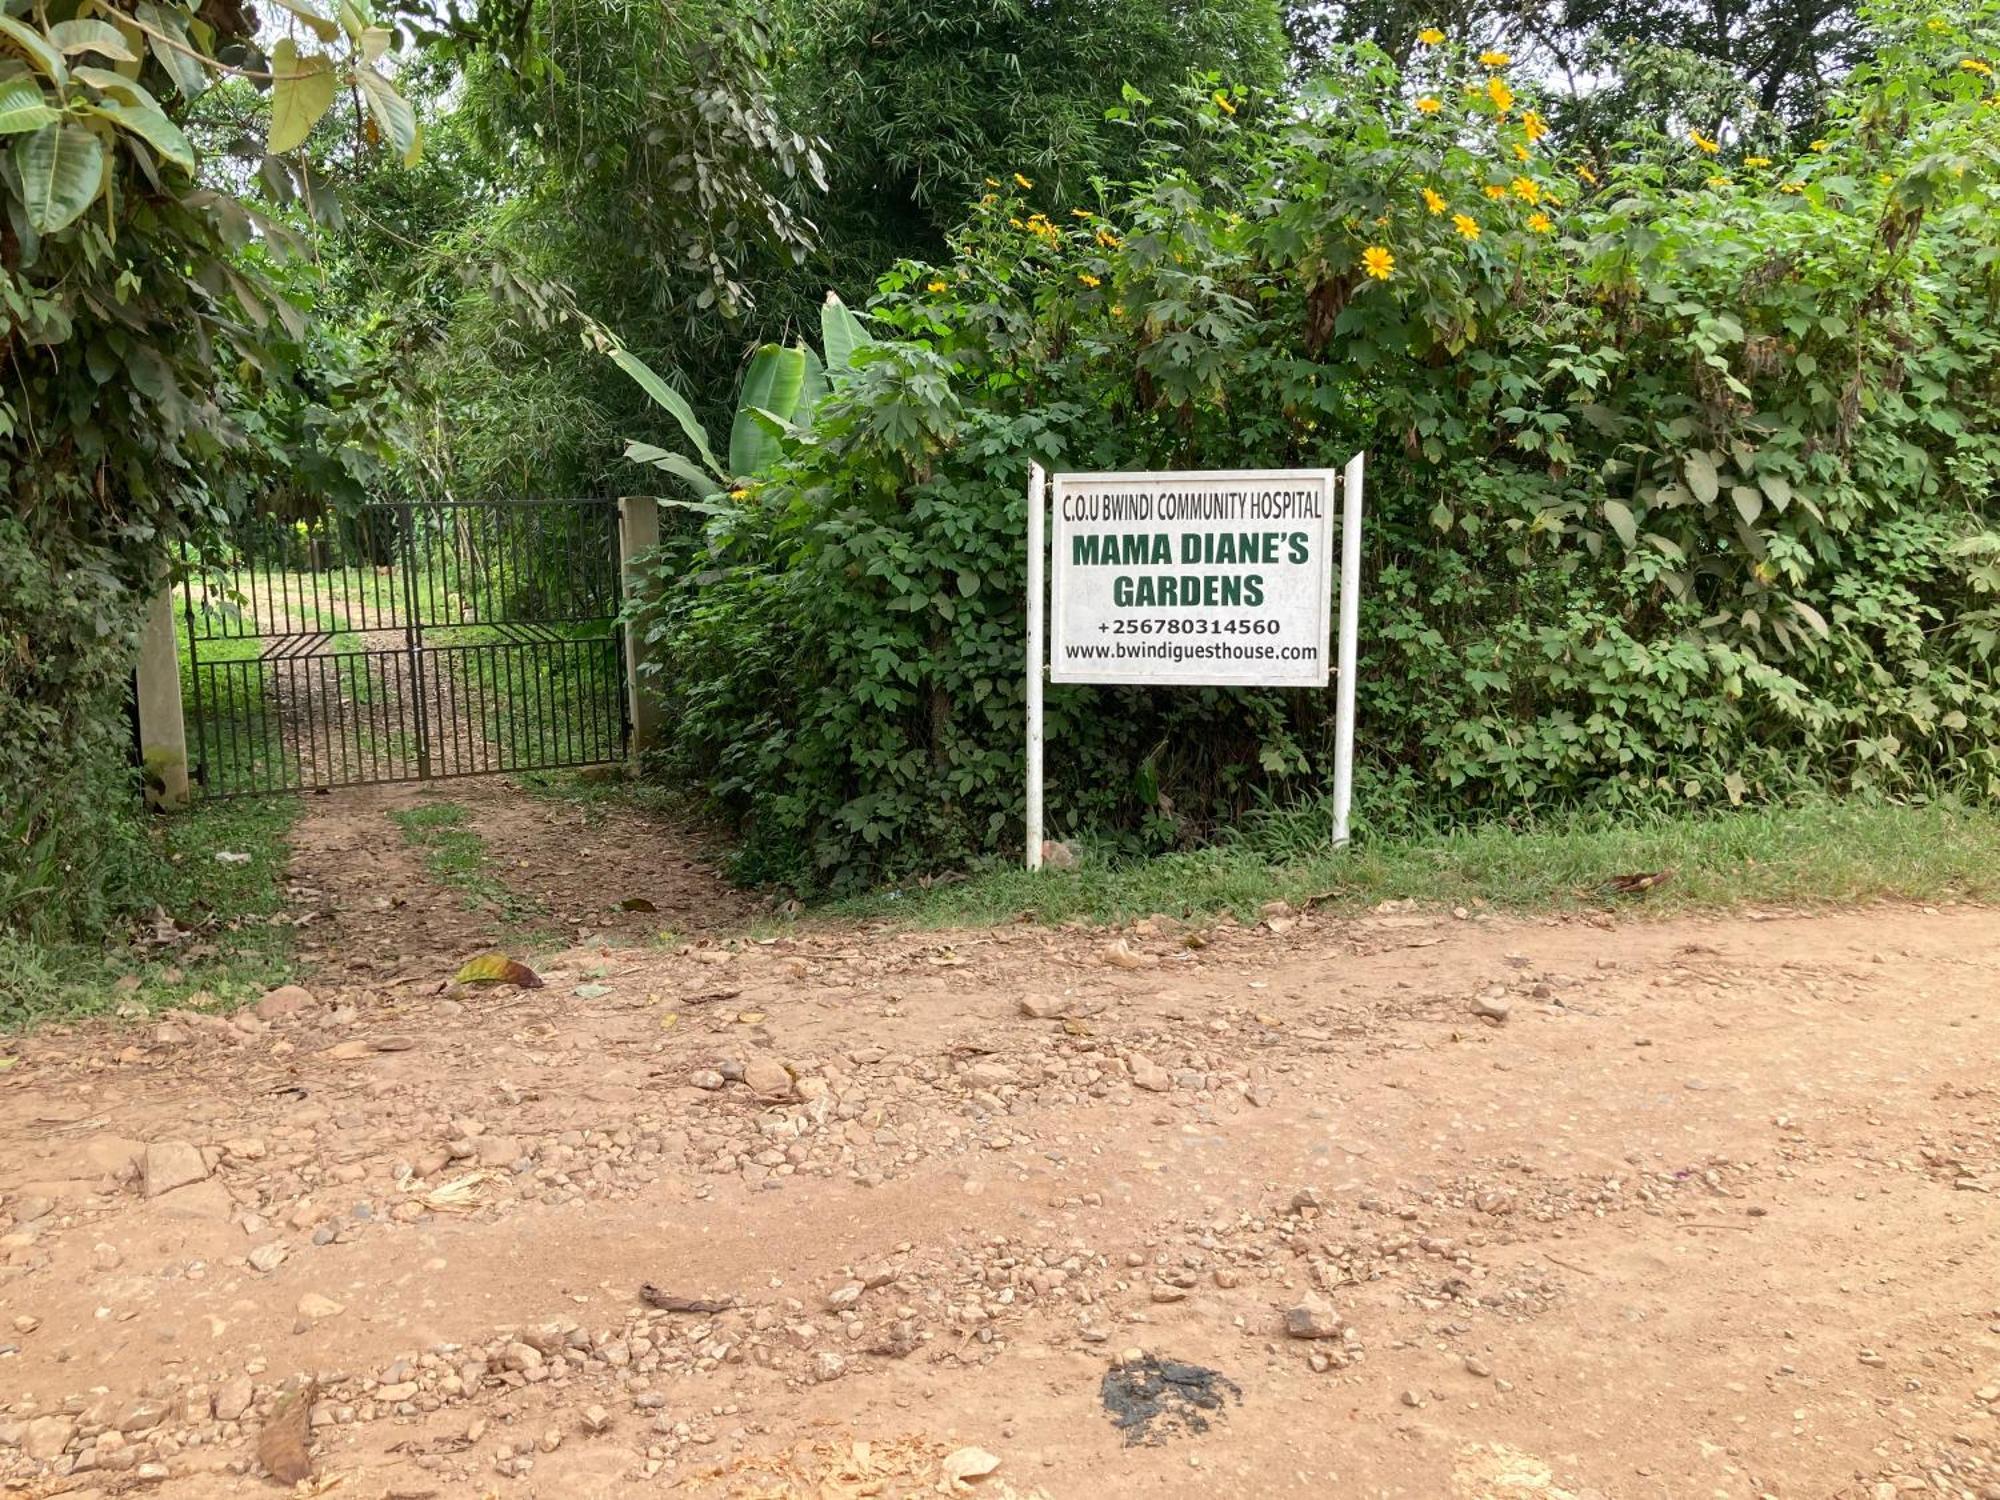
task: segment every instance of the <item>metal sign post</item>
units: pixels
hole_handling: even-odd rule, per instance
[[[1364,456],[1358,452],[1339,474],[1326,470],[1062,474],[1050,479],[1038,464],[1030,464],[1027,532],[1026,865],[1038,870],[1043,855],[1043,681],[1124,684],[1322,687],[1327,683],[1332,510],[1336,490],[1341,503],[1333,843],[1348,843],[1351,802]],[[1055,506],[1053,588],[1046,573],[1049,490]]]

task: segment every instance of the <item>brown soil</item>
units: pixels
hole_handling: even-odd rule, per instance
[[[311,989],[243,1016],[50,1030],[23,1042],[0,1087],[0,1347],[0,1483],[26,1495],[144,1492],[184,1500],[280,1493],[255,1456],[281,1386],[313,1377],[313,1490],[352,1498],[869,1495],[1594,1497],[2000,1497],[2000,913],[1970,908],[1657,922],[1279,918],[1255,930],[993,931],[914,935],[848,929],[674,948],[594,925],[635,893],[661,906],[645,922],[691,932],[718,889],[659,832],[650,853],[498,789],[469,802],[490,841],[531,852],[517,876],[590,940],[544,963],[545,989],[441,990],[476,931],[360,797],[325,798],[301,826],[299,882],[337,910]],[[1121,1431],[1106,1408],[1106,1373],[1138,1373],[1208,1399]]]

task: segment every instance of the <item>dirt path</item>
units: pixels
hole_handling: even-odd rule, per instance
[[[341,981],[268,1001],[265,1020],[170,1019],[141,1037],[97,1027],[28,1039],[0,1091],[0,1481],[28,1495],[145,1492],[185,1500],[280,1493],[254,1459],[283,1387],[309,1375],[318,1491],[352,1498],[930,1495],[998,1457],[963,1493],[1021,1496],[1802,1497],[2000,1496],[2000,912],[1880,910],[1821,917],[1620,924],[1277,919],[1280,930],[1078,932],[826,933],[677,951],[592,942],[548,964],[543,990],[427,994],[436,985]],[[678,1312],[647,1305],[641,1284],[718,1307]]]

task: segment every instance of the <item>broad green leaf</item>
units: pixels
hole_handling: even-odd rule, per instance
[[[10,16],[0,13],[0,37],[12,42],[34,68],[59,86],[67,83],[67,70],[60,53],[41,32]]]
[[[304,0],[274,0],[282,7],[305,24],[321,42],[332,42],[340,35],[340,28],[334,21],[321,14]]]
[[[138,60],[117,28],[101,20],[87,19],[73,19],[56,23],[48,31],[49,40],[67,57],[83,52],[96,52],[115,61],[134,62]]]
[[[1719,482],[1714,460],[1708,453],[1698,450],[1687,455],[1684,461],[1684,469],[1688,486],[1698,501],[1704,504],[1712,504],[1719,497]]]
[[[73,78],[88,85],[103,94],[134,106],[164,112],[155,96],[141,84],[119,72],[88,66],[78,66],[72,70]]]
[[[639,358],[624,348],[613,348],[608,354],[614,363],[639,385],[653,401],[671,414],[695,448],[702,461],[717,478],[726,481],[728,477],[715,458],[706,433],[687,402]]]
[[[32,77],[21,75],[0,82],[0,134],[14,134],[38,130],[60,119],[60,112],[48,106],[40,86]]]
[[[630,460],[657,468],[681,478],[700,496],[706,498],[719,492],[721,486],[715,476],[706,473],[683,455],[634,440],[628,440],[624,455]]]
[[[1763,495],[1756,487],[1747,485],[1732,486],[1731,494],[1732,500],[1738,513],[1746,524],[1754,524],[1761,514],[1763,507]]]
[[[1626,548],[1631,549],[1636,545],[1638,533],[1636,521],[1629,507],[1622,501],[1615,499],[1606,499],[1603,503],[1603,511],[1605,518]]]
[[[798,409],[793,419],[796,426],[802,431],[810,431],[813,421],[814,411],[827,394],[829,388],[824,364],[818,354],[808,345],[800,344],[806,363],[805,376],[799,399]]]
[[[50,124],[16,142],[15,159],[31,223],[38,232],[48,234],[66,227],[82,214],[97,197],[106,160],[99,140],[89,129],[71,122]]]
[[[853,356],[857,350],[874,341],[857,316],[847,309],[835,292],[829,290],[822,311],[822,332],[826,370],[834,386],[842,385],[851,372]]]
[[[1781,475],[1766,473],[1758,476],[1758,482],[1764,494],[1778,511],[1783,512],[1791,501],[1792,491],[1788,481]]]
[[[337,0],[336,13],[339,24],[347,33],[350,39],[358,44],[371,22],[363,7],[352,0]]]
[[[195,169],[195,153],[182,131],[155,107],[131,105],[115,99],[108,99],[93,106],[96,113],[110,120],[120,128],[148,142],[161,156],[191,172]]]
[[[740,478],[756,474],[776,460],[782,450],[779,440],[751,414],[753,409],[768,410],[787,423],[797,407],[805,376],[805,362],[801,351],[768,343],[757,350],[744,377],[730,438],[729,464],[732,474]]]
[[[377,26],[371,26],[364,31],[359,42],[360,47],[364,60],[370,63],[376,62],[386,55],[393,41],[393,33],[389,29]]]
[[[363,68],[357,72],[357,78],[372,115],[381,132],[406,164],[413,164],[422,148],[414,111],[386,78],[371,69]]]
[[[155,59],[173,80],[178,91],[190,100],[200,97],[209,84],[206,69],[189,52],[192,48],[186,27],[178,16],[169,13],[151,0],[141,0],[133,12],[137,21],[148,29],[148,45]],[[181,46],[170,45],[154,33],[165,33]]]
[[[330,58],[316,53],[301,58],[291,37],[276,42],[271,57],[274,78],[268,151],[281,155],[300,146],[333,104],[337,86]]]
[[[1791,606],[1795,613],[1809,625],[1822,638],[1830,638],[1830,627],[1823,615],[1812,606],[1802,601],[1794,600]]]

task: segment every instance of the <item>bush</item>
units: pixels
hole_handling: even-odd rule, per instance
[[[1881,796],[2000,793],[1995,422],[1998,111],[1983,38],[1948,23],[1886,20],[1872,65],[1848,79],[1825,138],[1795,153],[1687,133],[1616,160],[1563,160],[1501,64],[1434,46],[1404,71],[1364,48],[1296,111],[1217,91],[1157,131],[1153,175],[1092,213],[1042,217],[1026,177],[993,186],[945,267],[903,266],[883,280],[873,313],[892,333],[768,480],[662,563],[647,623],[675,736],[669,759],[744,825],[746,874],[834,887],[976,857],[1015,838],[1021,811],[1024,476],[1030,456],[1058,469],[1336,466],[1360,448],[1372,459],[1362,619],[1359,809],[1363,821],[1782,798],[1810,787]],[[1070,688],[1048,694],[1050,806],[1055,822],[1157,848],[1191,842],[1261,798],[1302,796],[1331,774],[1330,693]]]

